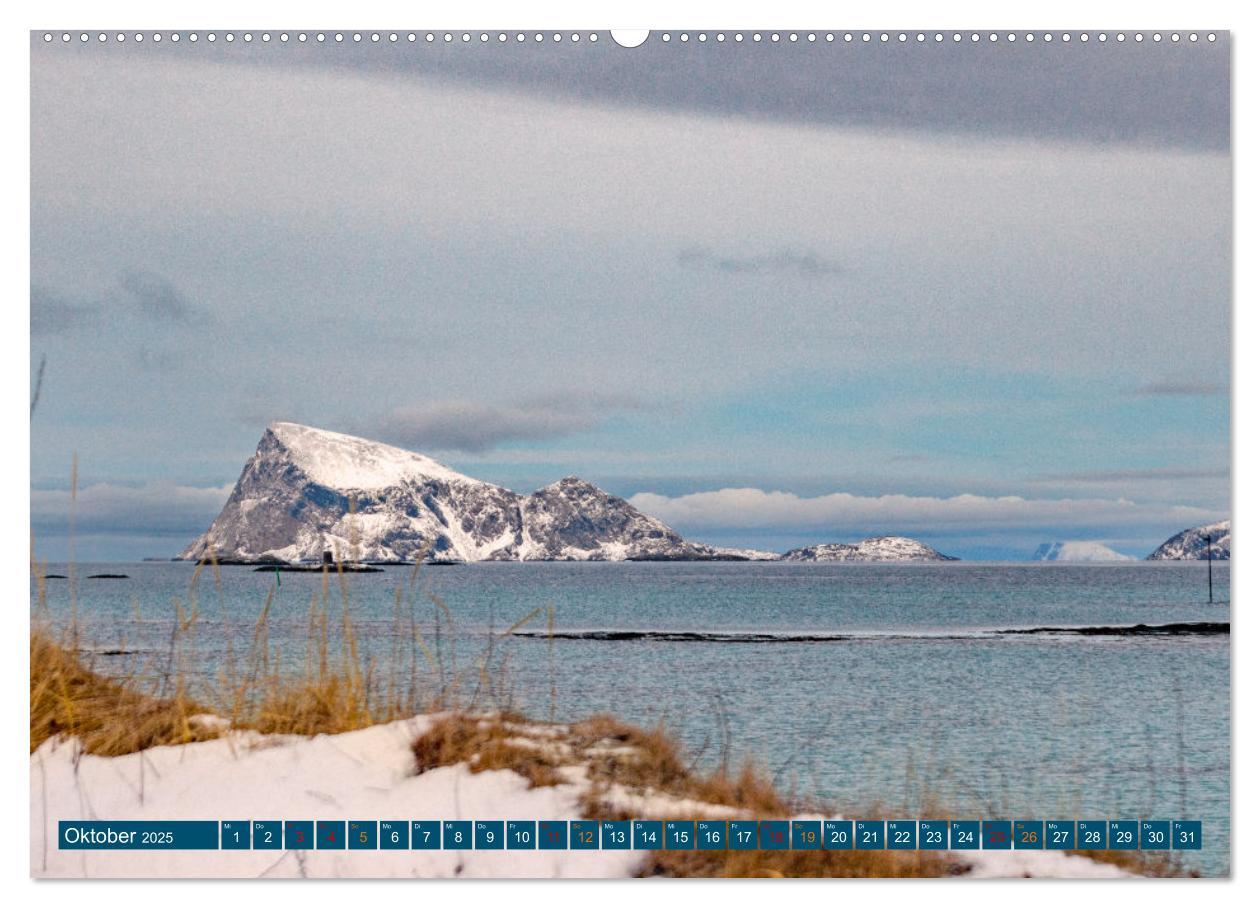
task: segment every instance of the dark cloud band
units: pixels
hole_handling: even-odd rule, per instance
[[[612,104],[806,123],[822,126],[1107,143],[1111,142],[1228,151],[1230,146],[1229,83],[1230,35],[1216,32],[1216,41],[1146,41],[1087,40],[1038,33],[1031,43],[1021,31],[1012,42],[1004,31],[991,41],[987,30],[975,41],[934,41],[935,32],[896,41],[768,41],[662,42],[657,35],[633,50],[618,47],[603,33],[597,42],[468,45],[403,41],[325,46],[312,43],[129,44],[110,48],[110,53],[155,55],[206,62],[347,69],[395,76],[452,79],[496,88]],[[32,54],[100,53],[97,48],[46,44],[33,35]]]

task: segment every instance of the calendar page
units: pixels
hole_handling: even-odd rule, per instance
[[[35,29],[30,49],[30,876],[38,878],[1161,878],[1231,876],[1231,40],[1228,30],[498,29],[129,29]]]

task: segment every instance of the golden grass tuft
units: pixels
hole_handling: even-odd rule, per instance
[[[572,735],[580,749],[586,751],[593,785],[587,795],[588,813],[592,818],[617,819],[602,800],[602,792],[614,784],[633,790],[652,790],[678,798],[737,807],[766,817],[786,812],[787,805],[762,767],[749,760],[734,774],[720,768],[708,774],[696,772],[685,758],[678,742],[663,725],[644,730],[605,714],[600,714],[573,725]]]
[[[564,781],[557,771],[562,760],[546,749],[545,742],[537,742],[532,746],[523,744],[518,733],[509,727],[510,716],[502,715],[487,717],[452,715],[440,718],[413,742],[412,748],[418,774],[442,766],[467,763],[473,773],[505,769],[513,771],[527,779],[531,788],[557,785]]]
[[[78,738],[85,752],[105,756],[118,756],[156,746],[187,743],[217,737],[217,731],[190,721],[191,717],[206,711],[181,695],[161,699],[139,693],[124,683],[108,679],[86,667],[80,657],[38,632],[32,632],[30,639],[30,752],[34,751],[48,739],[64,735]]]
[[[598,714],[572,726],[572,736],[579,748],[585,751],[601,746],[605,751],[589,754],[590,776],[597,786],[615,783],[634,789],[652,789],[679,796],[686,796],[684,790],[693,782],[677,743],[661,724],[651,729],[643,729],[623,722],[607,714]]]
[[[339,674],[329,674],[324,677],[288,682],[276,679],[261,690],[256,703],[250,710],[236,719],[234,725],[253,729],[266,734],[286,734],[301,735],[334,734],[361,729],[396,717],[379,715],[365,699],[360,689],[351,679]]]

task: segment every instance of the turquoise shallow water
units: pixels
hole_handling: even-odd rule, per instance
[[[551,564],[477,564],[425,569],[413,591],[408,567],[345,578],[364,651],[384,662],[398,644],[397,594],[432,649],[435,607],[423,591],[440,594],[455,616],[458,632],[441,643],[468,667],[485,651],[487,634],[553,603],[556,629],[568,633],[622,630],[722,633],[728,642],[519,638],[500,639],[490,680],[496,697],[538,717],[577,718],[602,710],[639,723],[667,720],[704,763],[754,756],[773,770],[782,785],[849,815],[879,802],[891,813],[912,815],[926,793],[958,814],[1011,818],[1183,818],[1204,820],[1205,850],[1188,858],[1206,875],[1228,874],[1230,815],[1230,649],[1228,636],[1094,637],[1051,633],[995,637],[995,629],[1229,621],[1229,604],[1207,604],[1204,564],[1061,565],[1057,564],[835,565],[724,563]],[[100,651],[99,668],[120,671],[165,663],[175,599],[187,602],[193,566],[184,564],[81,565],[76,569],[78,610],[85,642]],[[179,656],[194,675],[222,670],[229,643],[239,655],[271,590],[270,643],[283,661],[301,663],[310,602],[322,594],[319,576],[258,573],[247,567],[224,567],[218,590],[205,574],[199,582],[200,625]],[[49,580],[47,610],[55,623],[72,613],[67,580]],[[842,635],[815,642],[730,642],[729,634]],[[1229,566],[1216,565],[1217,597],[1228,598]],[[127,573],[127,580],[87,580],[98,572]],[[461,697],[477,688],[471,669],[462,680]],[[342,590],[333,582],[330,601],[340,609]]]

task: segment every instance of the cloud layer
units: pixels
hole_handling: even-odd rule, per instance
[[[67,335],[85,329],[98,328],[111,319],[123,318],[151,324],[180,323],[208,319],[210,314],[191,302],[172,281],[157,272],[136,270],[122,273],[113,285],[94,298],[76,298],[43,286],[31,286],[31,332],[33,336],[48,335]]]
[[[686,268],[709,269],[732,275],[747,275],[766,274],[812,278],[846,275],[848,271],[843,265],[812,252],[787,249],[752,255],[725,255],[703,247],[689,247],[679,252],[678,263]]]
[[[233,484],[216,487],[194,487],[159,481],[137,486],[103,483],[90,485],[78,491],[73,504],[75,531],[190,532],[202,532],[218,513],[230,494]],[[34,529],[62,533],[68,529],[72,506],[70,490],[35,490],[31,492],[31,522]]]
[[[1229,79],[1229,34],[1218,33],[1213,41],[1146,41],[1110,42],[1053,39],[1027,42],[1022,31],[1017,43],[1001,40],[952,41],[949,32],[939,44],[930,31],[922,44],[908,34],[906,43],[825,41],[754,41],[662,42],[659,34],[631,52],[618,47],[603,34],[598,42],[531,45],[525,54],[509,45],[493,53],[459,52],[461,48],[418,48],[405,42],[337,46],[335,54],[320,46],[293,43],[281,54],[257,44],[128,44],[116,50],[124,54],[377,73],[391,78],[453,79],[497,89],[576,98],[604,104],[827,125],[1095,142],[1118,141],[1227,150],[1229,141],[1229,94],[1219,90]],[[33,38],[32,55],[48,54],[49,48]]]
[[[861,534],[968,529],[976,531],[1008,527],[1076,527],[1093,525],[1115,527],[1166,523],[1172,526],[1187,526],[1220,516],[1215,512],[1193,507],[1138,504],[1126,499],[1032,499],[1015,496],[990,497],[966,494],[946,498],[902,495],[861,496],[840,492],[814,497],[802,497],[792,493],[749,488],[728,488],[673,497],[643,492],[628,499],[635,507],[679,529],[690,531],[712,529],[773,529],[850,531]]]
[[[539,441],[563,437],[595,428],[619,412],[642,408],[634,399],[605,395],[559,395],[507,405],[489,404],[463,400],[434,402],[396,409],[383,420],[376,435],[418,450],[449,450],[478,453],[506,443],[520,441]]]
[[[1226,393],[1227,389],[1225,385],[1213,382],[1199,381],[1179,381],[1175,382],[1153,382],[1142,385],[1136,393],[1143,396],[1210,396]]]

